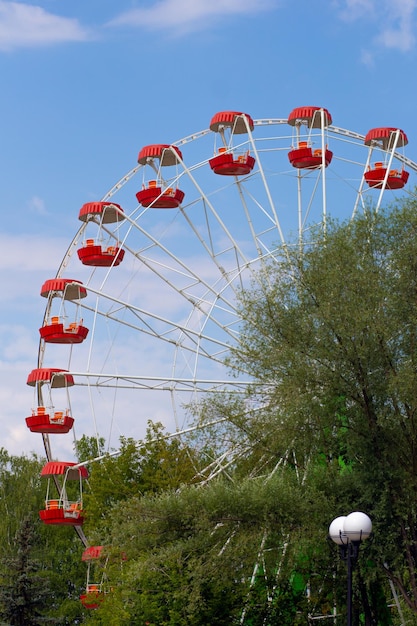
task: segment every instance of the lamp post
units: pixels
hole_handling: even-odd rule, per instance
[[[368,515],[362,512],[353,512],[348,515],[335,518],[330,525],[329,530],[329,537],[339,546],[341,558],[347,562],[347,626],[352,626],[352,574],[354,565],[358,558],[360,543],[370,536],[372,529],[372,523]]]

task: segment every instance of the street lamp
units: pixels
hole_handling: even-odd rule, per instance
[[[353,512],[348,515],[335,518],[329,526],[329,537],[339,546],[341,558],[347,561],[347,626],[352,626],[352,575],[353,567],[358,558],[360,543],[370,536],[372,529],[372,523],[370,518],[364,512]]]

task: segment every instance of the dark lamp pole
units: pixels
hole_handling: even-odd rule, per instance
[[[347,562],[347,626],[352,626],[352,608],[353,604],[352,585],[352,576],[353,568],[358,558],[360,543],[369,537],[372,531],[372,523],[369,517],[365,513],[359,512],[353,512],[346,516],[341,516],[334,519],[329,528],[329,536],[339,547],[341,558]]]

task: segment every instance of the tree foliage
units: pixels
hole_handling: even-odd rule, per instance
[[[347,224],[329,223],[325,233],[317,230],[312,235],[312,245],[304,249],[288,250],[284,260],[265,269],[257,286],[241,295],[243,327],[239,343],[233,354],[231,365],[254,376],[256,393],[262,393],[262,408],[253,427],[261,430],[255,439],[278,454],[292,446],[307,469],[320,458],[329,466],[338,463],[345,484],[335,516],[353,509],[365,510],[373,518],[376,540],[371,548],[381,570],[388,575],[401,592],[406,603],[417,613],[416,543],[417,511],[417,421],[417,206],[414,200],[379,214],[371,211]],[[266,430],[268,434],[267,445],[261,435]]]
[[[25,518],[15,537],[15,555],[1,559],[4,567],[2,584],[0,588],[1,616],[10,626],[37,626],[45,622],[44,615],[49,593],[48,580],[41,575],[40,568],[40,563],[34,559],[32,554],[36,537],[35,525],[33,519]]]
[[[106,539],[108,517],[116,504],[150,492],[159,493],[191,482],[198,471],[198,457],[190,447],[165,433],[161,424],[149,422],[144,442],[137,442],[130,438],[121,438],[120,447],[118,453],[105,455],[99,462],[91,464],[89,482],[85,497],[87,529],[94,529],[97,535],[101,534],[102,540]],[[89,447],[84,438],[82,447]]]
[[[94,618],[116,612],[115,608],[123,597],[124,615],[117,624],[143,623],[158,624],[238,624],[244,607],[252,622],[261,625],[271,607],[266,600],[268,592],[273,592],[278,566],[285,572],[287,581],[291,578],[293,560],[303,554],[303,526],[308,513],[313,526],[324,521],[329,514],[329,506],[324,506],[320,494],[299,484],[293,469],[288,467],[285,473],[278,474],[269,480],[247,478],[236,484],[224,479],[211,481],[203,488],[197,485],[158,494],[149,493],[120,504],[112,513],[111,542],[125,553],[127,558],[119,578],[118,593],[109,597]],[[310,561],[323,564],[329,553],[325,540],[307,555]],[[253,575],[255,582],[250,593],[249,582]],[[328,573],[328,584],[332,584],[332,569]],[[284,545],[288,544],[290,536],[292,541],[285,554]],[[287,598],[280,598],[280,604],[288,603]]]

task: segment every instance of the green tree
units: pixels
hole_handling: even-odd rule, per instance
[[[120,503],[113,508],[109,533],[111,544],[126,554],[126,561],[120,566],[115,559],[109,575],[116,588],[88,623],[97,624],[113,623],[119,625],[138,623],[183,625],[238,624],[244,611],[246,624],[264,624],[265,619],[279,612],[291,616],[291,621],[279,623],[294,624],[293,617],[301,607],[306,608],[307,599],[303,589],[297,588],[292,594],[273,594],[279,576],[288,582],[294,578],[294,562],[302,563],[306,558],[304,548],[307,544],[304,527],[307,516],[314,528],[322,528],[331,513],[331,501],[323,502],[323,494],[312,485],[300,484],[294,468],[287,467],[266,481],[262,478],[245,477],[236,483],[220,477],[203,486],[189,485],[176,490],[145,494]],[[324,600],[333,584],[333,568],[324,537],[308,554],[308,564],[303,563],[306,582],[310,569],[320,569],[322,576],[310,586]]]
[[[138,442],[130,438],[121,438],[120,449],[117,454],[110,453],[97,462],[90,463],[90,475],[85,495],[86,523],[87,531],[93,530],[100,541],[106,542],[107,522],[113,507],[120,501],[124,502],[136,496],[150,492],[157,493],[166,489],[177,488],[184,484],[191,482],[198,471],[198,457],[192,448],[164,432],[162,425],[149,422],[145,441]],[[90,446],[84,439],[80,445],[83,450],[88,450]]]
[[[15,536],[20,529],[23,521],[28,515],[32,515],[36,518],[43,503],[43,491],[40,476],[40,472],[44,461],[35,456],[28,457],[24,456],[11,456],[2,448],[0,454],[0,539],[3,552],[10,553],[14,548]]]
[[[10,626],[35,626],[47,622],[43,616],[48,603],[49,589],[48,580],[42,576],[39,563],[32,556],[36,535],[34,520],[26,517],[22,522],[21,526],[15,537],[15,556],[3,558],[2,563],[4,568],[0,590],[0,615]]]
[[[166,491],[177,490],[189,483],[193,483],[202,463],[200,456],[191,446],[176,437],[164,432],[162,425],[149,422],[145,440],[138,442],[131,439],[121,438],[120,450],[116,453],[112,451],[89,464],[90,475],[84,499],[86,515],[86,523],[85,528],[91,542],[105,546],[109,557],[106,567],[106,575],[109,581],[108,586],[112,591],[106,594],[99,610],[91,612],[85,617],[88,623],[113,625],[130,623],[131,614],[126,606],[125,589],[122,583],[132,560],[131,550],[128,542],[121,542],[112,533],[112,528],[118,525],[120,516],[122,525],[125,523],[125,513],[129,508],[131,502],[151,494],[162,494]],[[98,457],[96,441],[84,438],[76,445],[80,460]],[[127,595],[132,595],[128,587]],[[128,556],[127,565],[124,554]]]
[[[369,586],[384,572],[396,586],[408,607],[417,614],[417,505],[417,202],[409,199],[405,204],[377,213],[371,211],[346,224],[329,223],[325,234],[317,228],[312,234],[310,245],[287,250],[287,255],[264,270],[256,287],[241,294],[242,329],[239,342],[233,353],[230,364],[237,371],[244,371],[254,378],[253,392],[259,403],[254,421],[249,411],[245,425],[254,447],[262,448],[273,462],[287,450],[292,449],[298,464],[309,474],[320,461],[329,469],[333,466],[339,467],[339,503],[333,515],[346,513],[353,509],[364,510],[373,518],[375,537],[371,552],[380,570],[361,571]],[[370,604],[369,612],[377,609]]]

